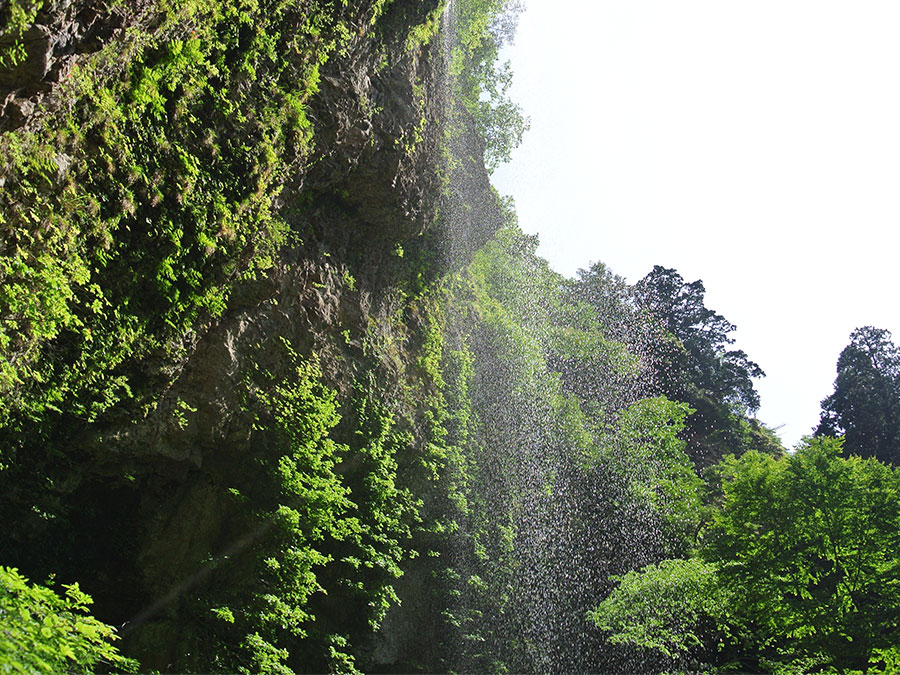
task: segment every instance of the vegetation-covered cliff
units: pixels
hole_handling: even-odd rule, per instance
[[[790,590],[790,613],[760,589],[796,570],[795,560],[751,548],[809,493],[760,489],[785,472],[808,477],[812,492],[822,466],[877,497],[879,547],[891,549],[899,530],[895,472],[881,464],[841,459],[839,443],[826,438],[788,459],[773,433],[751,417],[759,402],[751,380],[763,372],[743,352],[729,349],[732,324],[704,305],[704,287],[660,266],[633,288],[599,264],[569,280],[552,271],[517,225],[512,205],[490,186],[489,171],[507,156],[527,125],[506,93],[510,75],[497,53],[514,28],[516,4],[498,0],[8,0],[0,4],[0,518],[0,670],[15,672],[579,672],[820,665],[853,668],[897,657],[879,635],[895,636],[896,559],[866,557],[866,574],[811,544],[803,555],[826,563],[795,573],[822,591]],[[847,385],[827,402],[822,431],[867,441],[843,406]],[[846,639],[861,648],[810,638],[823,631],[849,631],[863,615],[869,623]],[[825,625],[809,618],[839,605],[840,621]],[[813,509],[795,539],[820,526],[821,513]],[[746,515],[755,498],[772,505],[771,513]],[[865,582],[844,593],[842,583],[854,573]]]
[[[476,249],[501,222],[500,209],[488,183],[475,123],[447,78],[451,59],[463,75],[478,66],[490,6],[475,6],[465,20],[472,45],[456,55],[437,36],[443,7],[436,2],[150,2],[141,4],[78,2],[7,2],[4,11],[4,108],[2,220],[2,384],[4,562],[36,576],[76,580],[94,597],[96,614],[120,629],[125,650],[149,668],[259,670],[284,661],[308,671],[348,666],[361,635],[369,635],[394,597],[391,584],[414,552],[408,538],[420,522],[418,489],[438,462],[423,421],[434,377],[418,363],[427,358],[428,288],[448,265],[435,251],[451,235],[445,214],[461,210],[453,190],[472,191],[482,203],[456,219],[466,249]],[[452,165],[440,152],[453,147]]]

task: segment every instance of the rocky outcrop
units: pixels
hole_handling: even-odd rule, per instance
[[[51,0],[42,3],[33,23],[21,32],[10,25],[0,36],[0,55],[4,55],[0,68],[0,131],[15,129],[25,124],[36,113],[44,112],[59,103],[54,96],[59,84],[67,79],[82,56],[100,50],[103,46],[121,35],[127,26],[137,24],[152,2],[147,0],[125,3],[112,3],[107,0]]]
[[[373,2],[333,3],[350,39],[321,66],[317,94],[308,101],[306,113],[314,128],[313,148],[292,166],[276,199],[277,214],[290,226],[290,236],[266,272],[232,285],[226,310],[215,318],[203,317],[174,343],[128,364],[130,379],[150,393],[115,407],[93,422],[58,431],[71,455],[64,478],[54,483],[55,500],[78,505],[56,523],[42,523],[39,538],[61,541],[56,551],[41,554],[41,565],[67,579],[92,569],[83,586],[95,596],[98,617],[123,627],[126,649],[147,667],[165,669],[201,647],[184,642],[185,627],[210,611],[198,601],[219,563],[255,546],[261,532],[246,530],[247,514],[239,517],[229,488],[257,470],[254,414],[247,401],[248,381],[258,372],[275,382],[290,382],[299,358],[315,358],[326,386],[347,402],[360,382],[366,382],[395,421],[404,424],[410,458],[424,447],[424,432],[416,427],[419,402],[408,392],[424,385],[415,359],[422,340],[417,316],[406,298],[453,265],[461,266],[502,223],[483,163],[483,145],[469,119],[452,104],[439,36],[425,44],[408,41],[410,27],[424,22],[438,7],[438,0],[392,0],[376,23],[371,21]],[[65,77],[84,55],[124,38],[129,29],[156,30],[155,2],[120,3],[91,0],[58,0],[45,3],[32,26],[20,35],[3,35],[0,50],[19,39],[27,57],[0,73],[0,131],[34,125],[63,101]],[[454,166],[441,164],[446,125],[456,124]],[[356,412],[341,407],[342,423],[334,432],[352,445]],[[241,584],[241,566],[214,578],[218,588]],[[361,460],[350,456],[340,470],[351,473]],[[68,172],[68,155],[61,154],[60,174]],[[25,523],[20,532],[35,536]]]

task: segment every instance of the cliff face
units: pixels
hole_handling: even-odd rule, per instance
[[[299,2],[113,3],[90,0],[20,1],[6,5],[7,29],[0,38],[0,127],[7,158],[2,169],[3,282],[9,288],[0,311],[4,339],[2,516],[11,526],[1,555],[27,572],[76,580],[95,598],[98,617],[122,627],[124,650],[150,669],[257,669],[267,658],[312,670],[347,667],[391,602],[393,582],[410,554],[410,530],[419,508],[408,487],[424,480],[429,432],[421,417],[434,382],[420,362],[428,355],[429,283],[489,236],[501,221],[471,122],[462,122],[460,162],[448,168],[440,152],[452,107],[437,27],[438,1]],[[475,211],[460,207],[460,190],[477,197]],[[436,249],[455,245],[453,257]]]
[[[584,618],[620,574],[656,560],[683,556],[699,523],[679,517],[700,512],[695,476],[678,438],[687,406],[643,396],[641,360],[624,345],[634,308],[606,277],[570,281],[551,271],[489,184],[485,163],[502,157],[524,125],[502,93],[506,76],[495,68],[506,0],[150,0],[139,3],[92,0],[0,0],[0,96],[0,471],[0,566],[15,566],[31,580],[77,581],[93,598],[96,618],[119,629],[122,651],[149,671],[234,673],[351,672],[632,672],[662,668],[625,648],[610,648]]]
[[[120,38],[126,27],[137,22],[150,3],[139,2],[112,8],[94,0],[54,0],[49,2],[6,2],[2,9],[7,16],[3,32],[0,36],[0,54],[3,60],[0,69],[0,130],[16,129],[26,125],[31,118],[58,107],[60,100],[53,96],[62,81],[71,76],[72,69],[86,55],[97,51],[114,39]]]

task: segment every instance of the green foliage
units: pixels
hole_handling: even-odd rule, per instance
[[[447,8],[448,0],[442,0],[429,14],[425,21],[412,27],[407,35],[406,48],[409,51],[413,51],[429,44],[431,40],[438,34],[441,24],[441,18]]]
[[[301,360],[285,342],[284,348],[297,365],[289,378],[274,381],[264,372],[257,372],[248,384],[248,405],[257,415],[253,440],[257,467],[233,491],[242,496],[239,512],[252,531],[259,533],[250,561],[234,563],[245,566],[241,587],[222,597],[209,610],[210,645],[217,645],[215,653],[206,653],[210,661],[240,672],[287,673],[308,668],[354,672],[356,641],[376,628],[396,596],[392,583],[402,575],[401,562],[410,555],[407,542],[419,508],[408,489],[397,485],[397,456],[409,439],[395,427],[394,418],[378,401],[375,387],[359,388],[352,404],[353,428],[346,443],[334,439],[340,421],[338,395],[324,384],[317,359]]]
[[[639,400],[620,413],[615,423],[606,427],[599,436],[599,452],[592,460],[614,469],[618,480],[627,485],[630,498],[649,507],[651,512],[663,522],[670,553],[685,553],[693,542],[700,525],[700,487],[702,483],[685,451],[685,442],[678,437],[684,427],[686,418],[692,411],[686,404],[671,401],[662,396]]]
[[[0,52],[0,70],[13,69],[25,61],[28,57],[23,38],[24,34],[32,25],[38,12],[44,4],[43,0],[8,0],[0,10],[0,41],[5,43]]]
[[[177,359],[184,335],[222,314],[234,284],[269,269],[289,230],[275,206],[283,184],[311,150],[313,128],[305,113],[308,100],[317,91],[320,66],[350,37],[327,2],[296,6],[275,0],[234,2],[162,2],[162,24],[147,32],[133,30],[79,66],[65,85],[70,104],[43,119],[43,128],[4,133],[1,139],[5,183],[0,200],[0,390],[0,426],[22,427],[51,418],[59,408],[87,423],[134,395],[146,406],[152,393],[135,388],[131,375],[136,360],[163,352]],[[4,453],[15,452],[17,444],[8,442]]]
[[[681,664],[713,663],[718,671],[742,670],[780,673],[823,672],[891,672],[896,662],[897,623],[896,608],[900,602],[898,545],[900,541],[900,478],[896,470],[872,459],[841,458],[841,441],[825,437],[806,440],[795,454],[776,456],[750,451],[738,458],[729,455],[716,469],[720,495],[697,557],[663,562],[620,577],[618,586],[590,616],[613,644],[630,644],[659,652]]]
[[[531,661],[520,635],[511,634],[512,624],[522,608],[523,598],[514,593],[518,557],[516,516],[519,501],[528,499],[534,488],[521,486],[516,451],[524,445],[527,432],[501,423],[483,425],[483,419],[495,419],[500,401],[524,406],[518,410],[526,415],[543,403],[536,390],[540,382],[540,345],[508,317],[504,309],[491,297],[478,273],[481,268],[477,259],[470,270],[471,282],[454,289],[453,306],[463,297],[481,315],[476,324],[467,326],[459,315],[449,319],[449,347],[441,361],[446,405],[443,463],[438,487],[444,494],[439,503],[442,516],[432,547],[443,554],[434,575],[439,582],[446,606],[443,614],[445,654],[442,668],[499,672]],[[495,368],[490,379],[483,374]]]
[[[287,675],[297,671],[355,672],[369,639],[398,601],[402,573],[413,569],[434,594],[420,611],[442,668],[474,671],[547,670],[549,655],[579,643],[585,583],[606,588],[607,574],[687,551],[699,522],[698,484],[679,436],[690,408],[662,397],[646,398],[638,387],[643,367],[629,338],[633,320],[619,282],[596,266],[573,287],[536,255],[537,242],[514,227],[510,204],[485,194],[487,217],[508,223],[461,274],[430,288],[427,252],[399,240],[386,248],[390,266],[414,268],[414,300],[390,289],[396,279],[342,271],[344,289],[392,307],[367,333],[343,324],[314,337],[323,359],[299,356],[288,343],[252,358],[259,365],[237,386],[245,397],[229,434],[248,416],[253,427],[191,465],[166,456],[165,470],[207,480],[212,521],[196,561],[186,552],[179,571],[192,575],[144,634],[181,632],[168,646],[182,669]],[[150,503],[176,479],[136,477],[102,442],[86,451],[81,444],[151,412],[200,335],[224,315],[238,286],[288,265],[280,256],[306,221],[302,198],[283,208],[315,145],[309,106],[329,56],[345,49],[382,14],[389,0],[371,3],[350,29],[348,2],[161,0],[140,24],[98,54],[84,57],[59,94],[66,103],[36,126],[0,137],[4,190],[0,195],[0,422],[3,435],[4,500],[65,531],[64,515],[97,468],[151,484],[130,524],[168,516]],[[448,134],[476,129],[484,139],[487,169],[508,158],[528,124],[507,95],[512,73],[498,62],[499,47],[510,38],[517,7],[504,0],[453,0],[448,9],[453,38],[449,58],[456,99]],[[667,561],[621,581],[663,596],[658,626],[624,640],[673,655],[693,648],[704,633],[695,627],[716,613],[715,594],[704,600],[712,564]],[[106,644],[113,633],[88,617],[29,627],[31,639],[61,640],[64,667],[129,667]],[[750,365],[715,345],[715,393],[734,408],[753,404],[739,370]],[[407,51],[419,53],[434,40],[445,6],[442,2],[405,35]],[[421,148],[431,116],[423,85],[413,89],[419,124],[396,143],[410,154]],[[177,397],[172,406],[170,432],[188,434],[203,410]],[[87,600],[75,590],[41,599],[65,620],[83,611]],[[10,0],[8,26],[22,36],[40,3]],[[689,330],[721,330],[720,317],[704,309]],[[265,368],[276,351],[293,366],[276,377]],[[75,471],[69,488],[67,469],[92,451],[105,456]],[[752,421],[740,420],[741,439],[767,437]],[[542,619],[563,630],[546,645]],[[680,356],[690,341],[666,342]],[[151,451],[136,461],[157,468]],[[588,670],[572,655],[573,670]]]
[[[650,318],[649,334],[645,342],[650,358],[654,389],[672,399],[687,402],[696,412],[688,422],[685,437],[688,442],[688,453],[700,467],[713,463],[729,452],[739,453],[749,449],[769,448],[773,439],[748,433],[743,420],[759,408],[759,397],[751,380],[764,376],[764,372],[741,351],[726,348],[735,341],[728,335],[736,328],[722,316],[704,305],[705,288],[700,280],[687,284],[675,270],[656,266],[649,274],[635,285],[633,292],[636,303]]]
[[[526,429],[511,430],[507,424],[483,424],[481,420],[493,418],[506,396],[526,414],[545,403],[540,387],[542,362],[540,344],[510,317],[510,310],[497,302],[493,285],[492,252],[478,255],[464,278],[450,279],[429,310],[419,365],[436,388],[426,396],[425,429],[429,430],[427,458],[431,481],[422,510],[426,517],[417,535],[420,550],[429,554],[421,560],[432,580],[438,630],[431,637],[434,652],[432,669],[495,671],[523,667],[533,659],[520,633],[510,634],[510,629],[524,609],[525,600],[514,592],[518,561],[516,515],[523,501],[546,493],[522,485],[516,452],[528,442]],[[541,477],[552,483],[550,474]],[[484,375],[494,368],[492,378]]]
[[[693,558],[665,560],[615,578],[617,585],[613,592],[589,614],[589,618],[602,630],[611,632],[607,639],[612,644],[626,644],[657,651],[672,659],[679,659],[691,653],[700,651],[728,636],[730,628],[727,619],[730,612],[731,598],[719,585],[715,565]]]
[[[678,437],[689,407],[661,398],[635,400],[633,385],[641,366],[623,343],[609,336],[590,303],[572,300],[567,282],[536,255],[536,241],[511,225],[498,231],[459,278],[448,280],[448,300],[444,312],[442,350],[422,366],[440,375],[433,419],[444,430],[433,433],[435,483],[422,512],[436,515],[427,528],[435,591],[444,601],[441,670],[500,672],[538,671],[564,664],[575,671],[596,668],[598,654],[570,650],[584,630],[572,616],[585,616],[584,584],[606,584],[604,573],[669,554],[684,554],[699,525],[699,481]],[[634,541],[622,541],[609,531],[635,531]],[[580,387],[576,374],[597,386]],[[533,621],[535,609],[540,608],[540,627]],[[544,631],[549,624],[556,632],[549,638]]]
[[[817,435],[844,435],[844,448],[847,453],[876,458],[897,464],[900,459],[900,350],[892,343],[889,331],[868,326],[852,331],[850,344],[841,352],[837,365],[837,377],[834,384],[834,392],[822,401],[822,413]]]
[[[122,657],[112,642],[118,638],[115,629],[97,620],[89,614],[88,608],[93,600],[80,590],[77,583],[64,585],[65,593],[61,596],[48,587],[32,584],[15,569],[0,567],[0,673],[94,673],[99,668],[112,668],[127,672],[136,672],[138,663]]]
[[[508,0],[455,0],[450,5],[450,27],[455,37],[452,47],[449,68],[464,107],[474,119],[479,133],[486,141],[484,160],[489,172],[502,163],[509,160],[511,151],[518,145],[529,124],[518,105],[512,102],[507,93],[512,76],[508,62],[498,66],[499,51],[504,42],[511,41],[521,4]]]
[[[632,302],[631,293],[625,279],[615,274],[603,263],[596,262],[591,264],[587,270],[579,269],[577,278],[567,283],[567,295],[571,298],[571,302],[586,304],[592,308],[596,321],[600,323],[605,334],[616,339],[636,341],[641,322]]]
[[[891,649],[900,637],[895,611],[900,602],[900,557],[900,478],[895,470],[877,461],[841,457],[841,441],[823,437],[806,441],[794,454],[779,458],[752,452],[724,462],[723,501],[710,526],[704,555],[719,566],[721,584],[733,597],[734,609],[759,654],[771,662],[809,664],[815,661],[840,669],[865,670],[877,660],[876,650]]]
[[[565,280],[549,268],[547,261],[537,255],[537,238],[524,234],[518,227],[510,225],[501,229],[474,258],[470,271],[482,312],[496,311],[509,316],[512,321],[528,328],[531,335],[538,340],[552,368],[565,373],[567,362],[579,371],[582,377],[625,378],[637,375],[639,368],[638,359],[623,343],[611,338],[611,332],[601,323],[588,303],[570,297]]]
[[[331,1],[300,3],[277,0],[162,0],[139,7],[146,14],[97,53],[78,56],[78,65],[56,91],[61,105],[34,118],[29,126],[0,135],[0,482],[0,511],[10,528],[14,561],[40,559],[62,539],[77,537],[67,526],[83,505],[72,491],[95,480],[96,462],[140,485],[146,477],[103,444],[86,451],[85,441],[111,425],[138,423],[153,412],[201,335],[224,314],[235,288],[269,273],[286,244],[295,243],[281,195],[284,183],[301,175],[313,147],[313,127],[306,110],[318,87],[320,67],[353,37],[344,22],[375,20],[386,3],[370,2],[371,18]],[[202,573],[245,575],[248,584],[233,594],[212,592],[175,603],[184,641],[203,645],[181,656],[192,669],[273,670],[286,659],[282,642],[297,648],[297,638],[282,623],[305,629],[312,599],[326,588],[338,603],[352,596],[366,632],[389,604],[402,540],[413,508],[405,492],[390,481],[397,471],[392,459],[404,441],[391,422],[360,446],[330,440],[333,400],[315,406],[316,390],[296,391],[268,382],[256,404],[277,400],[283,414],[316,420],[323,439],[310,438],[308,448],[280,429],[292,420],[264,414],[268,447],[283,449],[277,456],[231,458],[270,491],[264,493],[237,480],[220,489],[236,491],[228,526],[242,529],[238,540],[260,545],[255,567],[242,556],[193,560]],[[311,661],[346,663],[343,630],[331,628],[305,638]],[[39,4],[20,1],[3,4],[3,30],[25,31]],[[57,556],[75,568],[108,542],[62,542]],[[346,467],[335,468],[350,448],[366,455],[361,471],[372,471],[371,484]],[[170,422],[187,434],[196,409],[178,398]],[[136,520],[167,502],[162,498],[122,517]],[[334,580],[320,578],[325,566],[351,569]],[[120,537],[137,549],[143,532],[138,529]],[[263,590],[283,576],[283,594]],[[148,450],[148,465],[164,459]],[[148,573],[151,585],[167,572]],[[370,417],[391,418],[383,409]]]
[[[673,378],[670,371],[668,381],[660,381],[661,385],[669,387],[686,387],[692,384],[707,391],[715,398],[753,413],[759,406],[759,397],[752,384],[752,378],[765,376],[762,370],[739,350],[727,350],[725,346],[735,341],[727,335],[736,328],[723,317],[704,305],[705,288],[700,280],[687,284],[675,270],[656,267],[634,287],[638,304],[660,323],[664,329],[678,340],[684,352],[675,363],[678,377]]]

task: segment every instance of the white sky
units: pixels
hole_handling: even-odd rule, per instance
[[[706,304],[737,325],[737,344],[768,373],[757,385],[763,401],[759,416],[791,446],[817,423],[821,400],[832,391],[836,360],[854,328],[867,324],[891,330],[900,343],[900,308],[895,297],[900,213],[900,1],[848,0],[527,0],[514,46],[506,50],[516,77],[511,95],[531,118],[531,129],[510,164],[495,171],[494,181],[501,193],[514,195],[522,229],[541,234],[540,254],[567,277],[599,259],[633,284],[658,264],[677,269],[688,282],[702,278],[707,289]]]

